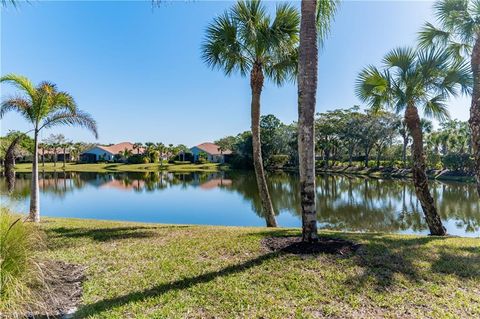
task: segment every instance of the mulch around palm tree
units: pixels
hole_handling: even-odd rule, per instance
[[[320,237],[318,241],[314,242],[303,242],[301,237],[293,236],[289,236],[287,237],[269,237],[262,240],[262,245],[266,248],[272,251],[281,251],[287,253],[303,255],[326,253],[331,254],[345,255],[353,253],[361,246],[353,242],[342,239],[334,238],[326,238]]]

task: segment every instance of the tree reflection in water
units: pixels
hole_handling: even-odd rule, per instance
[[[421,214],[421,209],[410,181],[398,179],[379,179],[333,175],[319,175],[317,179],[317,192],[318,196],[317,207],[319,226],[323,228],[352,231],[401,232],[399,231],[419,232],[428,229]],[[75,190],[90,187],[98,188],[101,195],[101,189],[112,189],[140,193],[151,193],[174,187],[184,190],[187,201],[189,188],[214,189],[239,194],[250,203],[252,211],[262,218],[260,198],[257,193],[255,176],[252,172],[236,171],[209,173],[181,173],[159,172],[119,173],[90,173],[60,172],[40,173],[40,184],[42,193],[62,198],[67,196]],[[446,221],[451,221],[450,225],[469,233],[480,233],[480,207],[473,184],[453,182],[446,183],[435,181],[432,184],[432,192],[442,218]],[[280,173],[273,173],[268,175],[268,182],[276,214],[288,212],[301,219],[298,177],[294,174]],[[30,178],[29,174],[17,174],[15,185],[10,187],[6,178],[0,178],[0,190],[3,195],[15,200],[21,200],[29,197]],[[141,201],[138,206],[141,210]]]

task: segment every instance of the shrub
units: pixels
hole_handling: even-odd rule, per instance
[[[203,157],[199,157],[197,161],[195,162],[198,164],[203,164],[210,163],[207,159]]]
[[[35,260],[35,251],[42,242],[39,230],[33,224],[23,222],[21,216],[12,214],[6,207],[0,207],[0,314],[7,314],[11,317],[18,317],[25,313],[27,305],[32,305],[36,300],[30,287],[39,282],[41,278],[39,268]]]
[[[442,162],[445,168],[446,168],[453,171],[472,172],[473,172],[474,164],[473,158],[471,158],[469,154],[463,153],[449,153],[442,158]]]
[[[289,156],[287,155],[271,155],[269,159],[269,166],[272,168],[277,169],[281,169],[287,164],[289,160]]]
[[[147,156],[142,155],[138,154],[135,154],[127,158],[127,163],[132,164],[145,164],[150,163],[150,158]]]

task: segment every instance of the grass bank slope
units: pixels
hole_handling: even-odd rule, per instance
[[[281,229],[164,225],[110,222],[74,219],[48,219],[42,223],[48,238],[47,257],[87,266],[87,279],[84,285],[83,304],[76,316],[80,318],[264,318],[316,318],[331,317],[354,318],[390,317],[413,318],[480,318],[480,239],[466,238],[442,238],[395,235],[322,232],[323,236],[339,237],[359,243],[362,247],[353,255],[330,255],[302,256],[270,251],[261,245],[262,238],[273,236],[299,235],[299,229]]]

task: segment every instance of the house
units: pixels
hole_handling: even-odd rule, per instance
[[[109,161],[113,161],[117,157],[123,152],[127,150],[131,152],[131,154],[143,153],[144,149],[142,148],[134,148],[134,144],[129,142],[124,142],[109,146],[98,145],[84,152],[80,156],[80,160],[83,162]]]
[[[192,153],[194,161],[198,161],[202,153],[208,161],[218,163],[224,163],[228,161],[228,157],[233,153],[229,150],[220,150],[219,146],[213,143],[206,142],[190,148],[190,152]]]
[[[40,146],[39,151],[39,155],[41,156],[42,160],[45,160],[54,161],[55,155],[57,161],[63,161],[65,156],[65,161],[68,162],[72,160],[73,158],[72,154],[70,152],[69,148],[63,149],[65,148],[58,147],[54,149],[48,148],[50,149],[41,148]]]

